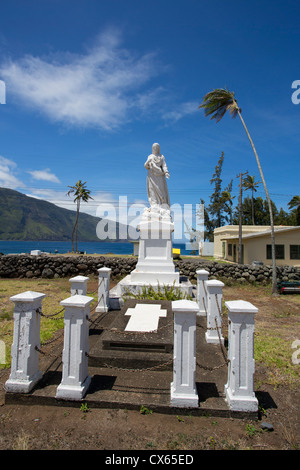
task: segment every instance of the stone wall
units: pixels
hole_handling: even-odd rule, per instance
[[[112,269],[112,278],[120,278],[131,272],[135,267],[137,262],[137,258],[132,256],[125,257],[87,256],[89,255],[77,256],[43,255],[38,256],[24,255],[4,255],[0,257],[0,277],[5,278],[47,278],[72,277],[79,274],[86,275],[97,275],[97,269],[105,266]],[[243,282],[267,282],[271,280],[272,274],[271,266],[263,266],[239,265],[227,263],[221,263],[190,258],[190,259],[175,260],[175,264],[182,275],[188,276],[190,280],[196,280],[196,269],[206,269],[210,273],[209,278],[221,278],[228,282],[236,280]],[[288,266],[277,266],[278,280],[300,280],[300,268]]]

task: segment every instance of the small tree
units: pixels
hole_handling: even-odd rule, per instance
[[[72,189],[70,189],[67,194],[69,197],[72,193],[74,197],[74,202],[76,202],[77,206],[76,217],[72,233],[72,250],[74,253],[74,234],[75,236],[75,252],[77,253],[78,249],[77,248],[77,243],[78,225],[80,206],[81,201],[86,202],[90,199],[94,199],[90,196],[90,190],[89,190],[85,187],[86,183],[80,180],[73,186],[67,186]]]
[[[251,194],[252,212],[252,224],[255,225],[254,200],[254,192],[258,191],[256,190],[257,186],[261,183],[257,181],[255,181],[255,176],[253,176],[247,175],[247,176],[243,181],[243,186],[245,189],[246,190],[251,190]]]
[[[210,183],[215,185],[214,191],[210,198],[210,204],[208,208],[209,213],[214,217],[215,215],[215,219],[213,219],[214,227],[216,228],[222,226],[224,217],[223,218],[222,212],[224,208],[224,200],[223,200],[221,187],[222,183],[221,175],[224,158],[224,152],[222,152],[217,164],[215,168],[215,171],[211,180],[210,179]]]
[[[231,195],[232,190],[233,180],[231,180],[227,187],[226,187],[224,191],[222,191],[222,200],[225,206],[224,211],[228,214],[229,218],[229,222],[231,226],[232,225],[233,215],[233,199],[236,197]]]
[[[300,225],[300,196],[298,195],[296,195],[289,201],[288,206],[291,211],[292,208],[292,212],[294,216],[295,214],[295,219],[296,225]]]

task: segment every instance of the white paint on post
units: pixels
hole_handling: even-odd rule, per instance
[[[30,392],[35,385],[42,378],[42,373],[39,369],[39,351],[35,348],[40,348],[40,324],[41,302],[46,295],[41,293],[30,291],[25,292],[9,298],[15,303],[14,312],[14,326],[13,343],[11,349],[11,370],[9,378],[4,385],[7,392],[24,393]]]
[[[199,309],[197,303],[189,300],[172,301],[172,309],[174,313],[174,352],[173,375],[173,381],[171,384],[171,406],[178,407],[191,408],[198,407],[198,396],[196,388],[195,376],[196,368],[196,316]]]
[[[62,399],[81,400],[84,396],[90,384],[91,378],[88,374],[89,331],[89,322],[90,304],[93,300],[93,298],[86,296],[76,294],[61,302],[61,305],[65,307],[64,328],[64,346],[62,358],[63,364],[62,380],[60,384],[57,388],[56,398]]]
[[[71,294],[72,296],[77,294],[82,295],[87,295],[87,282],[89,279],[89,277],[79,275],[74,277],[69,280],[71,283]]]
[[[99,269],[98,270],[99,275],[98,292],[98,304],[96,308],[96,312],[108,312],[110,306],[109,305],[109,297],[110,279],[111,269],[109,268],[104,267]]]
[[[224,285],[221,281],[215,280],[209,280],[204,282],[207,292],[207,330],[205,334],[206,342],[216,344],[220,342],[224,345],[224,340],[221,329],[222,325],[222,307],[223,289]]]
[[[207,304],[207,294],[206,290],[205,283],[208,279],[209,272],[207,270],[201,269],[203,270],[198,270],[196,271],[197,279],[197,300],[199,307],[199,311],[198,315],[201,316],[206,316]]]
[[[254,335],[255,323],[254,316],[259,310],[250,303],[242,300],[225,302],[225,304],[228,309],[228,339],[229,345],[228,356],[229,362],[227,383],[225,386],[225,394],[231,410],[237,411],[256,412],[258,409],[258,402],[254,392],[254,373],[255,369],[254,352]]]

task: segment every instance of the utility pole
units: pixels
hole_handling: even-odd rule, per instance
[[[246,173],[241,173],[236,177],[240,179],[239,188],[240,186],[239,197],[239,236],[238,255],[238,263],[241,264],[242,264],[242,177],[248,174],[248,171],[244,172]]]

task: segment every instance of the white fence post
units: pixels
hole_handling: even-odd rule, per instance
[[[27,291],[9,298],[15,303],[14,312],[14,326],[13,343],[11,349],[11,371],[9,379],[6,381],[5,386],[6,391],[20,393],[28,393],[42,377],[42,373],[39,369],[39,353],[36,348],[40,349],[40,324],[41,300],[47,295],[31,291]]]
[[[199,311],[198,315],[201,316],[206,316],[207,296],[205,284],[205,281],[209,279],[208,278],[209,272],[206,270],[202,269],[196,271],[197,279],[197,300],[199,307]]]
[[[99,275],[98,294],[98,304],[96,308],[96,312],[108,312],[109,308],[109,297],[110,279],[111,269],[109,268],[104,267],[99,269],[98,270]]]
[[[172,301],[172,309],[174,313],[174,352],[173,375],[173,381],[171,384],[171,406],[180,407],[198,407],[198,397],[195,380],[196,362],[196,316],[199,309],[197,303],[189,300]]]
[[[69,280],[71,283],[71,294],[72,296],[77,294],[82,295],[87,295],[87,282],[89,279],[89,277],[79,275],[74,277]]]
[[[215,280],[209,280],[205,281],[205,285],[207,292],[207,330],[205,334],[206,342],[209,343],[218,343],[221,341],[222,344],[224,344],[224,339],[222,335],[221,329],[222,325],[222,302],[223,294],[222,290],[224,285],[221,281]]]
[[[225,388],[225,394],[231,410],[240,411],[258,411],[258,401],[255,396],[254,391],[254,372],[255,368],[254,353],[254,331],[255,325],[254,316],[259,310],[250,303],[242,300],[225,302],[225,304],[228,309],[228,341],[229,345],[228,354],[229,363],[228,370],[228,379]]]
[[[56,398],[76,400],[82,399],[86,392],[90,384],[91,378],[88,374],[89,331],[89,322],[90,304],[93,300],[93,298],[86,296],[76,294],[61,302],[61,305],[65,307],[64,326],[64,346],[62,359],[63,363],[62,379],[60,384],[57,388]]]

